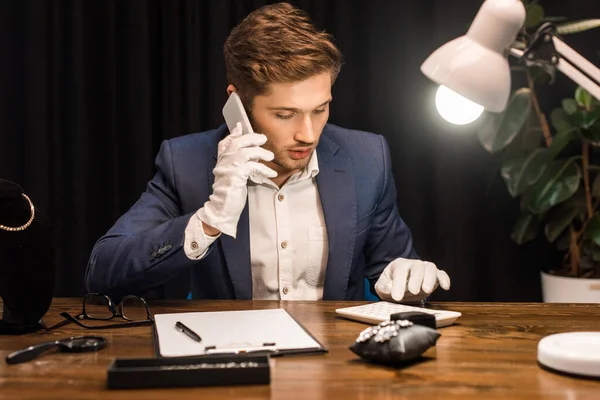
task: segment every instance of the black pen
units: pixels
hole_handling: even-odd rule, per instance
[[[182,323],[178,321],[177,321],[175,325],[175,327],[178,331],[182,332],[195,341],[199,342],[202,340],[200,336]]]

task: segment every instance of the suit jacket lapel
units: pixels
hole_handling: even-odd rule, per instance
[[[219,239],[233,288],[236,299],[252,300],[252,282],[250,253],[249,230],[249,212],[247,201],[239,220],[236,238],[225,235],[221,235]],[[209,192],[212,193],[212,187],[214,180],[212,169],[208,174]],[[224,128],[223,137],[228,133],[223,125],[220,129]],[[213,157],[217,157],[216,149]]]
[[[356,194],[351,162],[342,149],[334,142],[324,132],[317,149],[319,166],[319,173],[316,178],[327,229],[329,250],[323,296],[323,300],[345,299],[353,257],[356,225]]]
[[[237,234],[235,239],[226,235],[221,235],[220,240],[236,299],[243,300],[252,300],[252,282],[249,235],[249,219],[248,202],[246,205],[240,217],[238,225]]]

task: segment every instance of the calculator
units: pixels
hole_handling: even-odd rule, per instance
[[[336,309],[337,314],[345,318],[375,325],[390,319],[390,315],[396,313],[409,311],[426,313],[434,315],[436,319],[436,327],[439,328],[452,325],[462,314],[460,312],[445,310],[437,310],[420,307],[382,301],[361,305]]]

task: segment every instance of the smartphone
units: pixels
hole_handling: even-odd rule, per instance
[[[230,132],[234,129],[238,122],[240,122],[242,126],[242,134],[253,133],[253,130],[248,117],[245,111],[244,107],[240,98],[235,92],[232,92],[223,108],[223,115],[228,128]]]

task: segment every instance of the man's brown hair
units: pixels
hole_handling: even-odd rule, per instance
[[[307,14],[303,11],[287,3],[279,3],[261,7],[250,14],[232,30],[224,45],[224,56],[228,82],[235,86],[246,107],[250,109],[254,96],[267,94],[270,83],[289,83],[302,81],[320,73],[331,72],[332,85],[341,69],[342,57],[340,52],[333,42],[332,36],[317,29]]]

